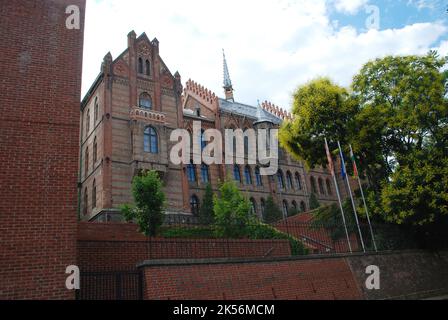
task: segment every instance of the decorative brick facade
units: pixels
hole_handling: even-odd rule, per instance
[[[188,166],[174,166],[169,158],[171,148],[175,143],[169,142],[171,132],[178,128],[187,129],[193,136],[193,121],[199,121],[203,129],[216,129],[224,133],[225,129],[277,129],[283,120],[291,119],[291,114],[266,101],[256,107],[235,102],[230,78],[226,80],[225,99],[221,99],[214,93],[192,80],[187,81],[184,89],[179,73],[172,74],[159,55],[159,43],[157,39],[150,40],[145,33],[138,37],[133,31],[128,34],[128,48],[114,60],[110,53],[105,56],[99,76],[82,102],[81,111],[81,168],[82,220],[108,221],[119,215],[119,205],[132,202],[131,185],[133,177],[142,170],[153,169],[161,173],[165,184],[168,213],[192,215],[194,211],[192,200],[202,201],[206,185],[210,182],[215,192],[219,182],[233,173],[233,165],[213,165],[208,168],[208,181],[202,180],[201,165],[194,167],[196,179],[189,179]],[[309,208],[309,196],[313,191],[323,204],[337,203],[333,180],[327,171],[321,168],[310,171],[306,170],[303,164],[294,160],[283,150],[279,150],[279,161],[284,187],[279,187],[277,176],[262,176],[262,186],[256,183],[256,165],[250,165],[250,184],[245,181],[245,166],[240,166],[241,189],[253,202],[256,213],[261,216],[263,202],[272,195],[280,207],[304,211]],[[145,129],[148,134],[145,142]],[[153,151],[153,144],[158,144]]]
[[[1,83],[0,106],[0,227],[0,299],[74,299],[74,293],[67,290],[65,284],[67,266],[76,264],[77,196],[77,185],[79,146],[79,105],[81,81],[85,0],[18,0],[14,1],[2,1],[0,5],[0,75]],[[80,10],[80,29],[66,29],[66,8],[70,5],[76,5]]]

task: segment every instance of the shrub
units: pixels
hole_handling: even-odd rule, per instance
[[[267,223],[272,223],[280,221],[283,217],[283,213],[282,212],[276,204],[272,196],[268,196],[265,207],[264,216],[264,221]]]

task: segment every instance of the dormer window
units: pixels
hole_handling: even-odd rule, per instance
[[[196,107],[195,112],[197,117],[201,117],[201,111],[200,107]]]

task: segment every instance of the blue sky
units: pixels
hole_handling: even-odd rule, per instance
[[[144,32],[151,38],[157,37],[160,42],[160,53],[171,72],[179,71],[184,82],[191,78],[222,96],[222,48],[225,49],[237,101],[256,105],[257,100],[268,100],[289,110],[292,92],[300,85],[318,76],[327,76],[342,85],[348,86],[353,76],[367,60],[388,55],[423,54],[432,48],[444,55],[448,54],[448,1],[434,0],[290,0],[196,0],[192,1],[176,0],[87,0],[83,82],[83,95],[97,76],[103,56],[110,51],[115,59],[126,47],[128,31],[134,30],[138,35]],[[367,23],[372,21],[371,16],[377,24]]]

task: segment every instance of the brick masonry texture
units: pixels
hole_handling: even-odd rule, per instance
[[[332,259],[325,259],[273,262],[243,263],[221,264],[164,265],[144,268],[145,288],[145,299],[152,300],[288,300],[358,300],[363,298],[349,267],[344,258]]]
[[[82,62],[84,16],[85,0],[19,0],[15,1],[1,1],[0,8],[0,75],[1,83],[0,106],[0,212],[0,299],[74,299],[74,294],[65,288],[65,268],[76,263],[77,193],[77,181],[79,146],[79,108]],[[67,5],[76,5],[80,8],[81,30],[70,30],[66,29]]]
[[[133,224],[107,223],[79,223],[78,234],[78,261],[81,271],[97,272],[102,271],[129,271],[136,270],[137,264],[150,259],[188,259],[262,257],[266,255],[273,257],[287,257],[291,256],[290,246],[288,240],[226,240],[218,239],[210,240],[206,239],[202,240],[165,239],[157,238],[149,239],[137,232],[137,226]]]

